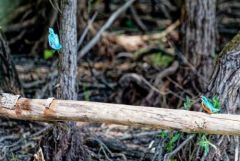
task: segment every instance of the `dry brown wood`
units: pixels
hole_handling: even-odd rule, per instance
[[[130,52],[134,52],[138,50],[139,50],[140,47],[146,47],[147,45],[147,41],[160,40],[164,38],[171,33],[180,25],[180,21],[178,20],[166,28],[163,32],[150,34],[140,35],[118,35],[110,33],[105,33],[104,35],[105,37],[109,37],[110,40],[116,42],[119,46],[123,47],[126,51]]]
[[[80,121],[102,123],[109,123],[136,126],[143,126],[152,128],[169,129],[174,129],[190,133],[204,133],[213,134],[236,135],[240,135],[240,115],[220,114],[208,114],[200,112],[182,110],[148,107],[103,103],[81,101],[59,100],[53,100],[50,104],[48,99],[33,99],[21,98],[17,101],[15,110],[10,110],[3,107],[0,103],[0,116],[24,120],[29,120],[44,121],[48,122],[53,121]]]

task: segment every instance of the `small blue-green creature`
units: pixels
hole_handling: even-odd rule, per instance
[[[213,100],[211,100],[204,96],[201,96],[202,106],[203,110],[207,112],[208,113],[213,114],[211,113],[216,113],[220,112],[220,103],[218,99],[216,98],[218,97],[213,97]]]
[[[62,44],[61,46],[58,35],[54,33],[54,32],[53,28],[49,28],[49,33],[48,38],[49,44],[51,48],[58,51],[59,50],[62,48]]]

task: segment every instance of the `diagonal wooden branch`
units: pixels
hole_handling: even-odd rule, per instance
[[[14,110],[7,109],[1,104],[2,96],[0,96],[0,117],[7,117],[16,119],[27,120],[44,121],[48,122],[53,121],[80,121],[102,123],[109,123],[136,126],[143,126],[153,128],[170,129],[174,129],[190,133],[204,133],[213,134],[236,135],[240,135],[240,115],[220,114],[208,114],[200,112],[159,108],[139,106],[122,105],[118,104],[103,103],[79,101],[61,100],[53,100],[49,103],[49,99],[34,99],[20,98],[17,102]]]
[[[134,0],[128,0],[126,3],[112,14],[107,21],[97,33],[94,38],[92,38],[88,44],[80,50],[78,58],[79,61],[92,47],[96,45],[99,40],[104,32],[109,28],[119,15],[124,11],[132,4],[134,4],[132,3],[136,1]]]

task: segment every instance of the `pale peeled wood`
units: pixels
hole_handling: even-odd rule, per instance
[[[240,135],[240,115],[216,114],[209,114],[198,112],[182,110],[158,108],[151,107],[135,106],[115,104],[105,103],[78,101],[55,100],[51,103],[50,108],[46,108],[47,100],[43,99],[32,99],[20,98],[17,103],[15,110],[10,110],[0,106],[0,116],[24,120],[29,120],[44,121],[48,122],[53,121],[77,121],[119,124],[133,126],[143,126],[152,128],[169,129],[175,129],[190,133],[194,132],[201,133],[217,134],[236,135]]]

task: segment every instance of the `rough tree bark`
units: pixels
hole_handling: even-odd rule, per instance
[[[61,7],[62,15],[60,18],[60,32],[61,42],[63,46],[62,51],[61,49],[59,60],[60,64],[59,71],[60,86],[58,89],[57,93],[57,97],[63,99],[77,99],[76,90],[76,85],[77,63],[77,26],[76,22],[77,6],[77,0],[61,0]]]
[[[182,24],[183,52],[186,59],[191,65],[192,63],[191,72],[184,70],[185,78],[189,78],[187,82],[187,86],[191,85],[190,87],[194,89],[198,88],[200,92],[202,92],[207,95],[206,91],[214,68],[213,61],[213,57],[215,54],[215,37],[216,27],[215,23],[216,19],[216,0],[185,0],[185,6],[183,7]],[[197,153],[193,150],[190,154],[195,160],[199,159],[199,150]],[[206,156],[203,154],[202,160],[204,160]],[[209,96],[212,96],[209,92]],[[195,140],[197,143],[198,139]],[[196,142],[196,146],[198,146]]]
[[[70,99],[74,100],[77,99],[76,88],[77,61],[77,27],[76,23],[77,5],[77,0],[61,0],[60,3],[61,16],[60,17],[60,37],[63,48],[61,50],[59,56],[59,64],[60,62],[59,71],[59,86],[57,90],[57,98],[64,99]],[[80,130],[76,126],[75,122],[70,122],[66,123],[59,123],[55,126],[53,128],[48,137],[44,139],[45,145],[42,146],[44,150],[45,159],[49,161],[55,160],[56,161],[85,161],[89,160],[86,150],[82,143]]]
[[[223,50],[219,56],[216,63],[215,68],[213,68],[213,60],[210,55],[214,54],[215,42],[215,12],[216,0],[197,0],[193,1],[189,0],[186,0],[185,13],[183,17],[186,22],[183,26],[184,32],[184,44],[183,46],[186,58],[196,68],[200,75],[204,76],[204,79],[199,78],[199,82],[202,88],[206,88],[205,94],[211,97],[215,95],[219,96],[222,106],[222,112],[227,113],[231,113],[233,114],[238,113],[240,105],[240,99],[239,95],[240,89],[240,60],[240,35],[238,34]],[[203,155],[202,160],[218,160],[223,159],[227,156],[230,160],[239,160],[239,137],[211,136],[210,141],[217,145],[218,149],[211,148],[210,154],[209,152],[207,156]],[[227,149],[235,149],[235,155],[229,156],[227,154]],[[202,81],[204,80],[211,81],[208,83]],[[197,156],[200,154],[196,154],[196,158]],[[235,158],[231,157],[235,156]]]
[[[4,39],[3,35],[0,30],[0,92],[6,92],[16,94],[23,94],[21,87],[21,84],[13,62],[12,61],[10,54],[10,50],[5,39]]]
[[[184,54],[189,62],[195,67],[199,75],[203,76],[199,79],[199,83],[202,89],[206,88],[209,79],[212,73],[213,69],[213,61],[212,57],[215,53],[215,31],[216,29],[215,24],[215,20],[216,0],[185,0],[185,5],[183,11],[182,19],[183,41],[183,50]]]
[[[240,32],[226,45],[220,54],[217,60],[217,63],[214,70],[210,83],[208,87],[208,95],[212,96],[216,95],[220,97],[222,112],[226,113],[235,114],[240,114],[240,70]],[[231,151],[231,150],[235,149],[235,154],[228,156],[230,160],[239,160],[239,137],[231,137],[223,136],[222,139],[219,139],[219,136],[214,136],[212,139],[218,147],[220,151],[220,154],[224,154],[226,155],[221,155],[214,149],[211,150],[206,160],[220,160],[224,158],[227,154],[227,150]]]

